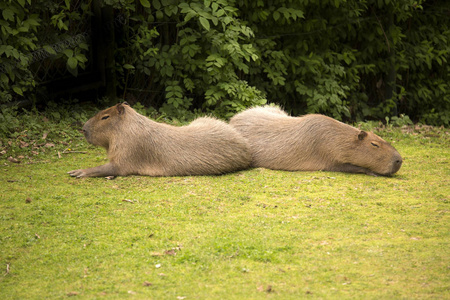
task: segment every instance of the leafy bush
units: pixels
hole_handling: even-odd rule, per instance
[[[89,62],[85,52],[90,48],[85,41],[55,51],[39,32],[45,25],[54,28],[53,41],[63,40],[75,25],[87,18],[97,3],[102,8],[113,8],[116,20],[120,19],[115,29],[115,69],[119,93],[123,98],[157,108],[160,113],[182,120],[187,120],[200,111],[226,118],[247,107],[272,102],[279,103],[293,114],[312,113],[323,113],[342,120],[384,120],[386,116],[392,119],[402,114],[410,116],[412,120],[435,124],[450,125],[450,68],[448,61],[450,50],[450,2],[441,0],[338,0],[328,1],[316,0],[302,1],[280,0],[267,1],[233,0],[141,0],[136,2],[119,0],[92,1],[75,8],[76,3],[69,0],[59,3],[48,0],[33,2],[7,0],[0,4],[2,8],[0,58],[0,101],[7,102],[22,96],[32,96],[36,83],[30,74],[30,53],[38,48],[64,61],[68,71],[75,76]]]

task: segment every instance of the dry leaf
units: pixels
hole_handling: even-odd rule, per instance
[[[27,197],[25,201],[27,203],[31,203],[32,201],[30,197]]]
[[[10,162],[15,163],[20,163],[20,161],[10,156],[7,160]]]
[[[274,291],[271,285],[268,285],[267,288],[263,288],[265,287],[262,285],[260,286],[256,289],[260,292],[263,292],[264,291],[268,293],[270,293],[274,292]]]
[[[48,134],[49,133],[45,132],[44,133],[42,137],[43,141],[44,140],[47,138]]]
[[[176,255],[176,253],[175,249],[170,249],[172,250],[168,250],[164,251],[164,254],[167,255],[172,255],[172,256]]]
[[[51,143],[47,143],[46,142],[45,147],[50,148],[51,147],[55,147],[55,144]]]
[[[79,293],[74,291],[68,293],[67,292],[67,296],[71,297],[69,296],[75,296],[79,295]]]
[[[152,286],[152,283],[148,282],[149,281],[144,281],[143,286]]]

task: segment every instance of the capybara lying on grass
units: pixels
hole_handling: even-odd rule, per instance
[[[155,122],[133,110],[127,103],[121,103],[102,111],[86,122],[83,128],[84,135],[89,143],[103,147],[107,150],[109,163],[92,168],[69,171],[70,175],[76,177],[114,176],[138,175],[161,176],[204,175],[222,174],[248,168],[251,160],[251,154],[246,141],[236,130],[226,123],[213,118],[206,117],[197,119],[187,126],[178,127]]]
[[[300,117],[291,117],[279,108],[271,106],[250,108],[236,115],[230,120],[230,124],[240,132],[248,141],[252,155],[252,166],[273,169],[295,171],[315,171],[319,170],[369,174],[374,175],[391,175],[397,172],[402,164],[402,158],[395,148],[374,133],[363,131],[323,115],[313,114]]]

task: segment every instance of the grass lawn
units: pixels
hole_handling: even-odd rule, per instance
[[[104,150],[89,146],[79,137],[70,145],[71,149],[88,152],[57,155],[59,145],[20,163],[13,163],[2,157],[0,169],[0,299],[59,299],[64,298],[99,299],[309,299],[450,299],[450,133],[445,128],[406,133],[398,130],[378,133],[392,142],[404,158],[404,165],[394,177],[385,177],[325,172],[289,172],[254,169],[216,177],[174,177],[158,178],[131,176],[107,180],[103,178],[74,179],[65,173],[70,170],[95,166],[107,162]]]

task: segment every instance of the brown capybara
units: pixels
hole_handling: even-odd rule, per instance
[[[69,171],[70,176],[78,177],[115,176],[138,175],[161,176],[205,175],[222,174],[248,168],[251,161],[251,154],[246,141],[236,130],[226,123],[213,118],[205,117],[194,120],[190,125],[178,127],[156,122],[138,113],[126,103],[121,103],[102,111],[86,122],[83,128],[84,135],[89,143],[106,148],[109,160],[107,164],[91,168]]]
[[[236,115],[230,120],[230,124],[240,132],[248,141],[252,155],[252,166],[273,169],[295,171],[333,171],[387,176],[396,173],[402,165],[402,158],[395,148],[374,133],[363,131],[323,115],[313,114],[300,117],[292,117],[277,107],[267,106],[248,109]]]

